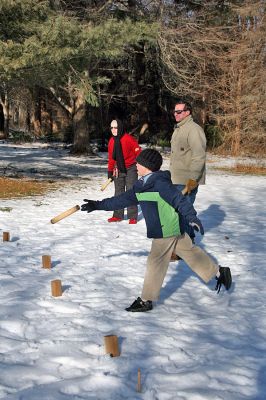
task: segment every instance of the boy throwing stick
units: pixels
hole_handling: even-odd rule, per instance
[[[183,259],[192,270],[206,283],[216,276],[217,281],[215,290],[219,293],[222,285],[228,290],[232,282],[230,268],[218,266],[202,249],[194,245],[185,231],[185,220],[197,231],[204,235],[203,226],[197,217],[196,212],[192,205],[172,183],[169,171],[159,171],[163,161],[161,154],[153,149],[145,149],[136,157],[138,174],[141,178],[134,184],[133,188],[115,197],[108,198],[98,201],[84,199],[85,203],[81,206],[81,210],[89,212],[96,210],[103,210],[110,211],[140,204],[147,228],[147,237],[153,239],[151,249],[148,258],[142,293],[125,311],[142,312],[152,310],[152,301],[157,301],[168,267],[173,252]]]

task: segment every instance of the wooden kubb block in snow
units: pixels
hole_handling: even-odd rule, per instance
[[[42,264],[43,268],[50,269],[51,269],[51,256],[49,255],[43,255],[42,258]]]
[[[137,392],[141,392],[141,372],[139,368],[138,371],[138,377],[137,388]]]
[[[10,241],[10,233],[8,232],[3,232],[3,242],[8,241]]]
[[[47,268],[50,269],[52,265],[51,260],[51,256],[45,255],[43,256],[42,257],[42,266],[43,268]]]
[[[120,356],[119,348],[118,343],[118,339],[116,335],[106,335],[108,336],[104,336],[105,350],[106,354],[108,354],[109,353],[111,357],[115,357]]]
[[[62,296],[62,289],[61,280],[58,279],[56,280],[51,281],[51,289],[52,295],[53,297],[57,297]]]

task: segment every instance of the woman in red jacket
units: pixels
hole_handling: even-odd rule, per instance
[[[115,196],[120,194],[131,188],[138,178],[136,166],[136,157],[141,151],[137,141],[130,135],[124,132],[122,120],[116,119],[111,122],[111,128],[112,136],[108,143],[108,178],[112,178],[114,180],[115,190]],[[129,220],[129,224],[137,224],[137,206],[130,206],[127,210],[127,216]],[[123,220],[124,216],[124,209],[119,210],[115,210],[112,217],[108,219],[108,222],[119,222]]]

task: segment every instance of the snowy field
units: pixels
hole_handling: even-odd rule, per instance
[[[112,213],[100,211],[89,214],[78,212],[54,225],[49,222],[52,217],[77,204],[82,204],[84,198],[97,199],[111,196],[114,190],[112,184],[102,193],[99,186],[106,180],[106,155],[77,158],[69,156],[66,149],[41,146],[14,146],[1,142],[0,147],[0,173],[7,175],[46,177],[58,180],[67,177],[66,183],[59,189],[44,196],[0,201],[0,224],[0,398],[10,400],[67,400],[74,399],[117,400],[121,399],[170,400],[264,400],[266,396],[266,335],[265,202],[266,188],[265,177],[233,175],[214,171],[208,162],[207,185],[201,187],[196,202],[196,208],[205,228],[204,238],[197,236],[198,244],[207,250],[220,264],[231,268],[234,284],[229,292],[221,291],[219,295],[214,291],[215,281],[205,285],[182,261],[171,263],[158,301],[152,311],[147,313],[128,313],[124,310],[141,292],[146,260],[151,243],[146,237],[145,224],[140,212],[138,225],[129,225],[127,220],[117,224],[108,224],[107,219]],[[121,356],[112,358],[105,353],[104,335],[118,335]],[[51,296],[51,282],[54,278],[62,280],[63,292],[61,297]],[[42,257],[45,253],[52,256],[52,269],[42,269]],[[11,242],[2,242],[2,231],[10,231]],[[138,368],[141,372],[141,393],[137,392]],[[167,170],[168,158],[166,153],[163,168]],[[12,208],[11,212],[3,211],[5,207]]]

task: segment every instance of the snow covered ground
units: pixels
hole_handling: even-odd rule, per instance
[[[170,264],[160,298],[150,313],[128,313],[124,310],[141,292],[146,260],[151,243],[146,237],[145,224],[140,212],[138,225],[129,225],[127,220],[117,224],[109,224],[106,219],[112,214],[102,211],[89,214],[78,212],[54,225],[49,222],[51,218],[76,204],[82,204],[84,198],[99,199],[113,195],[112,184],[102,193],[99,186],[106,180],[106,155],[77,158],[69,156],[66,149],[41,146],[15,146],[1,142],[0,147],[0,173],[7,175],[47,177],[54,179],[69,178],[61,188],[44,196],[1,201],[0,209],[11,207],[11,212],[0,211],[0,233],[10,231],[11,242],[0,242],[0,398],[10,400],[59,400],[82,399],[117,400],[121,399],[170,400],[264,400],[266,396],[266,364],[265,227],[266,223],[265,200],[266,188],[265,177],[233,175],[214,171],[208,163],[207,185],[200,188],[196,206],[206,232],[203,238],[197,237],[198,244],[206,249],[221,265],[231,267],[234,282],[229,292],[221,291],[219,295],[214,291],[215,281],[206,285],[196,277],[183,261]],[[104,335],[118,335],[121,356],[112,358],[105,353]],[[50,284],[55,278],[62,281],[63,293],[62,297],[52,297]],[[52,256],[51,270],[42,268],[42,257],[45,253]],[[138,368],[141,372],[141,392],[137,393]],[[167,168],[168,158],[166,153],[163,169]]]

